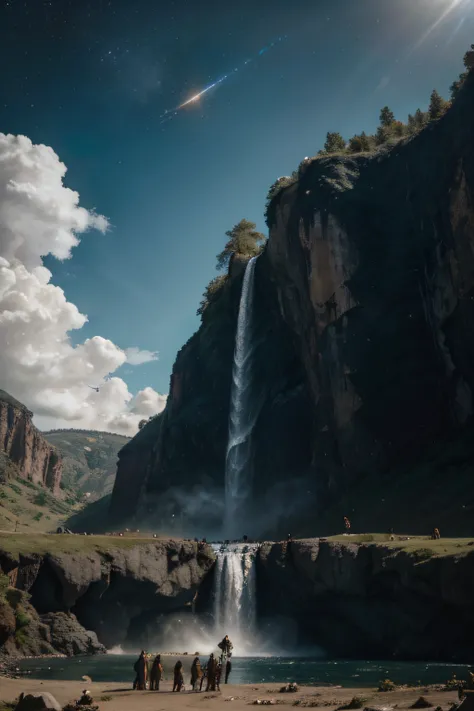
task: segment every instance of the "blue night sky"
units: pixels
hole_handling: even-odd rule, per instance
[[[304,156],[314,155],[322,146],[327,130],[340,131],[346,138],[359,131],[374,132],[382,105],[388,104],[402,121],[419,106],[425,109],[434,86],[447,98],[449,86],[462,69],[462,56],[474,37],[474,0],[284,0],[217,1],[85,0],[2,0],[0,15],[0,60],[1,64],[0,131],[30,136],[32,142],[50,144],[68,168],[66,184],[79,192],[82,205],[106,215],[114,228],[106,234],[86,233],[70,261],[45,260],[55,282],[90,320],[82,329],[71,334],[75,343],[100,334],[122,347],[133,346],[160,352],[160,360],[135,368],[123,366],[119,372],[133,392],[148,385],[166,393],[176,352],[200,325],[195,313],[205,285],[215,274],[215,255],[222,249],[226,231],[245,216],[265,232],[263,212],[267,190],[277,177],[291,173]],[[235,68],[239,69],[164,125],[159,117]]]

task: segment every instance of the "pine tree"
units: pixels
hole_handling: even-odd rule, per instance
[[[383,125],[378,127],[375,137],[375,141],[378,146],[385,144],[389,140],[391,133],[389,127]]]
[[[386,106],[381,109],[380,116],[379,118],[381,126],[385,127],[389,127],[395,120],[394,113],[390,110],[388,106]]]
[[[417,130],[417,124],[415,116],[414,116],[410,114],[408,116],[407,127],[408,125],[408,131],[410,134],[414,134]]]
[[[435,120],[440,118],[445,112],[447,108],[447,103],[441,96],[435,88],[431,94],[429,107],[428,111],[430,120]]]
[[[340,133],[336,132],[328,132],[326,138],[324,146],[324,153],[331,153],[340,152],[344,150],[346,146],[346,142]]]
[[[426,125],[427,121],[427,115],[419,109],[417,109],[414,116],[416,125],[418,129],[422,128]]]

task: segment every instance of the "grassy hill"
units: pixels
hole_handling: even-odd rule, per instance
[[[34,484],[30,481],[15,477],[7,480],[0,485],[0,531],[13,531],[35,533],[55,531],[57,527],[63,524],[69,517],[80,509],[82,505],[78,503],[76,498],[67,496],[62,500],[57,499],[53,494],[40,485]],[[5,456],[5,462],[14,467]]]
[[[90,493],[89,501],[95,501],[101,497],[111,493],[115,478],[118,451],[131,439],[118,434],[88,430],[72,430],[59,430],[42,433],[46,440],[56,447],[63,456],[63,474],[61,488],[80,494]]]

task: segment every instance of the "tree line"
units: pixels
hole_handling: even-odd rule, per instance
[[[338,132],[327,132],[324,148],[318,151],[318,156],[325,156],[337,154],[356,154],[373,152],[383,145],[417,133],[427,126],[431,122],[440,119],[450,107],[452,102],[458,95],[470,71],[474,69],[474,43],[465,54],[463,60],[465,69],[453,83],[450,87],[450,100],[445,100],[435,88],[431,93],[429,106],[427,111],[417,109],[413,114],[409,114],[406,123],[396,119],[393,111],[386,105],[380,110],[379,125],[374,135],[369,135],[364,132],[352,136],[348,141]],[[265,216],[268,220],[268,208],[275,195],[298,180],[299,170],[295,170],[290,176],[282,176],[271,185],[267,195],[265,210]],[[312,159],[307,158],[302,163],[308,162]]]

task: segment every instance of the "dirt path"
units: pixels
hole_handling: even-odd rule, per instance
[[[421,694],[433,704],[433,710],[439,706],[444,711],[448,711],[452,702],[457,700],[457,694],[453,692],[442,692],[429,689],[411,689],[379,694],[373,689],[363,689],[308,687],[301,687],[297,693],[282,694],[278,692],[282,684],[222,685],[220,693],[196,693],[189,691],[172,694],[170,682],[163,682],[161,692],[139,691],[132,691],[129,685],[116,683],[91,683],[68,681],[44,681],[21,678],[17,679],[0,678],[0,701],[13,701],[22,692],[50,692],[61,705],[79,698],[83,689],[87,688],[102,711],[185,711],[189,709],[199,711],[210,711],[222,709],[222,702],[230,702],[230,711],[241,711],[258,699],[274,699],[276,704],[288,707],[295,705],[302,707],[322,707],[329,711],[333,711],[348,702],[355,696],[364,697],[364,706],[388,706],[399,709],[408,709]]]

